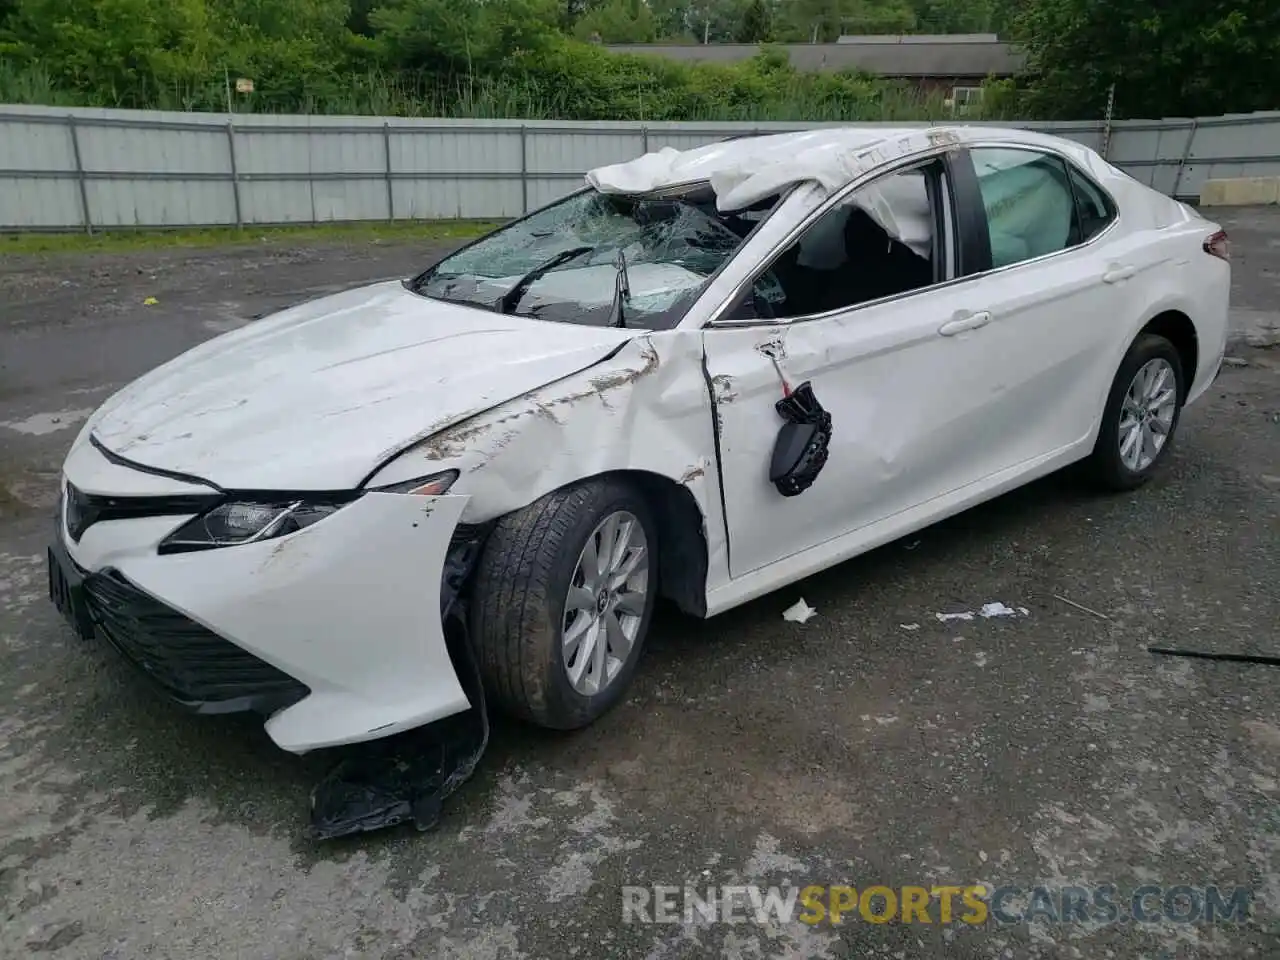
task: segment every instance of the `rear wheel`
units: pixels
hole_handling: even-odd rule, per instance
[[[469,620],[487,690],[506,713],[549,728],[572,729],[591,723],[621,699],[635,669],[652,616],[657,582],[657,530],[645,500],[626,484],[598,479],[557,491],[502,519],[490,536],[478,566]]]
[[[1107,488],[1120,491],[1133,489],[1145,483],[1166,456],[1172,444],[1186,394],[1186,386],[1180,356],[1170,340],[1154,334],[1144,334],[1137,339],[1121,364],[1112,385],[1090,463],[1095,478]]]

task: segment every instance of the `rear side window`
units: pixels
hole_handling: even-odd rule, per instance
[[[1095,236],[1108,226],[1117,215],[1112,202],[1104,191],[1073,167],[1068,166],[1069,175],[1075,198],[1081,233],[1080,239],[1082,243]]]
[[[1057,157],[1026,149],[981,148],[970,151],[988,226],[993,268],[1007,266],[1063,250],[1080,242],[1080,227],[1070,175],[1065,162]]]

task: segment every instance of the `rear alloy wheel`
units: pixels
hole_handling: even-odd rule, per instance
[[[616,704],[625,692],[639,657],[655,603],[657,546],[656,529],[646,502],[628,486],[615,481],[589,481],[548,495],[501,520],[487,542],[477,570],[471,612],[471,631],[488,692],[507,713],[548,728],[569,729],[586,726]]]
[[[1172,444],[1186,392],[1181,361],[1176,348],[1164,337],[1148,333],[1137,340],[1122,363],[1113,382],[1091,462],[1095,476],[1106,486],[1114,490],[1132,490],[1147,481]]]

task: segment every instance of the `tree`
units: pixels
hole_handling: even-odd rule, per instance
[[[644,43],[656,40],[657,26],[652,12],[642,0],[610,0],[606,4],[589,10],[578,19],[574,27],[574,35],[581,40],[588,40],[597,35],[605,43]]]
[[[1016,27],[1026,42],[1035,78],[1029,101],[1041,115],[1063,118],[1098,117],[1103,113],[1110,85],[1115,84],[1115,116],[1151,118],[1274,109],[1280,101],[1280,5],[1273,0],[1128,0],[1124,17],[1118,16],[1113,0],[1037,0],[1023,9]]]
[[[384,0],[368,17],[386,64],[391,67],[441,75],[470,74],[477,70],[497,70],[514,54],[544,49],[558,34],[557,26],[559,10],[554,0],[504,0],[488,3],[460,3],[456,0]]]
[[[739,26],[741,17],[740,0],[691,0],[687,8],[686,20],[690,33],[698,42],[721,43],[732,42]]]
[[[108,106],[144,106],[162,88],[188,89],[210,83],[223,46],[212,30],[203,0],[15,0],[8,19],[9,44],[16,59],[39,63],[59,88],[83,93],[93,102]]]
[[[912,32],[916,23],[916,15],[907,0],[792,0],[785,5],[785,38],[794,41],[816,40],[820,42],[834,42],[841,34],[891,34]]]
[[[993,0],[913,0],[913,7],[917,22],[916,27],[920,32],[938,34],[967,33],[984,33],[993,30]]]
[[[773,12],[766,0],[750,0],[743,9],[734,40],[743,43],[763,43],[772,40],[773,24]]]

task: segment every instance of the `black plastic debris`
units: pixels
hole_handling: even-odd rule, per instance
[[[1252,654],[1230,653],[1221,653],[1155,646],[1148,646],[1147,651],[1153,654],[1230,662],[1253,663],[1263,665],[1280,666],[1280,656]]]
[[[444,800],[471,777],[488,745],[490,730],[480,671],[468,637],[460,592],[483,541],[478,537],[455,544],[446,563],[442,586],[442,616],[452,661],[472,707],[466,711],[403,733],[351,748],[349,756],[312,790],[309,835],[315,839],[329,839],[394,826],[411,820],[420,832],[431,829],[440,819]]]
[[[310,837],[317,839],[327,839],[394,826],[411,820],[419,831],[426,831],[437,824],[446,798],[471,776],[487,745],[488,731],[486,723],[476,723],[469,711],[383,741],[343,762],[312,791]]]
[[[770,470],[770,479],[780,494],[789,497],[799,495],[812,485],[827,462],[832,429],[832,418],[816,398],[810,382],[805,381],[777,402],[775,408],[785,421],[776,438]]]

